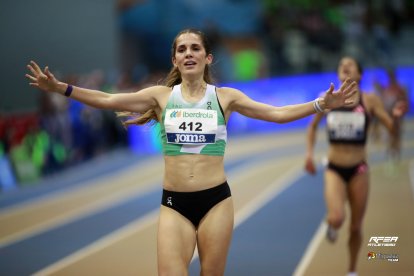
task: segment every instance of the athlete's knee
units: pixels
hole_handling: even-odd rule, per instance
[[[181,262],[159,262],[158,265],[158,276],[183,276],[181,275],[187,276],[188,274],[188,269],[186,265],[182,264],[179,263]]]
[[[350,228],[350,233],[351,235],[355,235],[360,236],[362,233],[362,224],[360,223],[351,223]]]
[[[203,276],[224,276],[225,264],[226,263],[225,259],[219,258],[218,259],[216,255],[215,257],[211,258],[207,258],[205,257],[200,259],[200,263],[201,271],[200,275]]]
[[[203,276],[223,276],[224,274],[224,269],[221,267],[220,266],[202,265],[201,267],[201,271],[200,275]]]
[[[187,268],[183,267],[176,266],[172,267],[166,266],[159,266],[158,269],[158,276],[183,276],[181,275],[187,276],[188,274]]]

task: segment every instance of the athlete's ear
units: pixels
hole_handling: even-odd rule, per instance
[[[175,57],[172,57],[172,63],[174,67],[177,67],[176,61]]]
[[[210,65],[213,61],[213,55],[212,54],[208,54],[206,57],[207,64]]]

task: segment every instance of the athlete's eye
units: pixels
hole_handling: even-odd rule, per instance
[[[185,52],[185,47],[179,47],[178,49],[177,47],[177,52],[181,53]]]

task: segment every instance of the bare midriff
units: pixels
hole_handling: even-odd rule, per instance
[[[188,154],[190,155],[168,156],[164,156],[165,164],[164,184],[162,188],[172,191],[187,192],[198,191],[214,187],[225,182],[226,181],[226,177],[224,169],[224,156],[214,156],[195,154]]]
[[[340,144],[330,144],[328,152],[328,160],[334,164],[340,166],[347,167],[351,167],[360,163],[366,160],[366,154],[365,145]]]

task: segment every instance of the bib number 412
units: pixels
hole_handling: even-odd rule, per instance
[[[202,131],[202,123],[198,122],[192,123],[194,122],[187,122],[189,123],[183,122],[179,127],[180,130],[186,131],[188,127],[189,132],[190,131]]]

